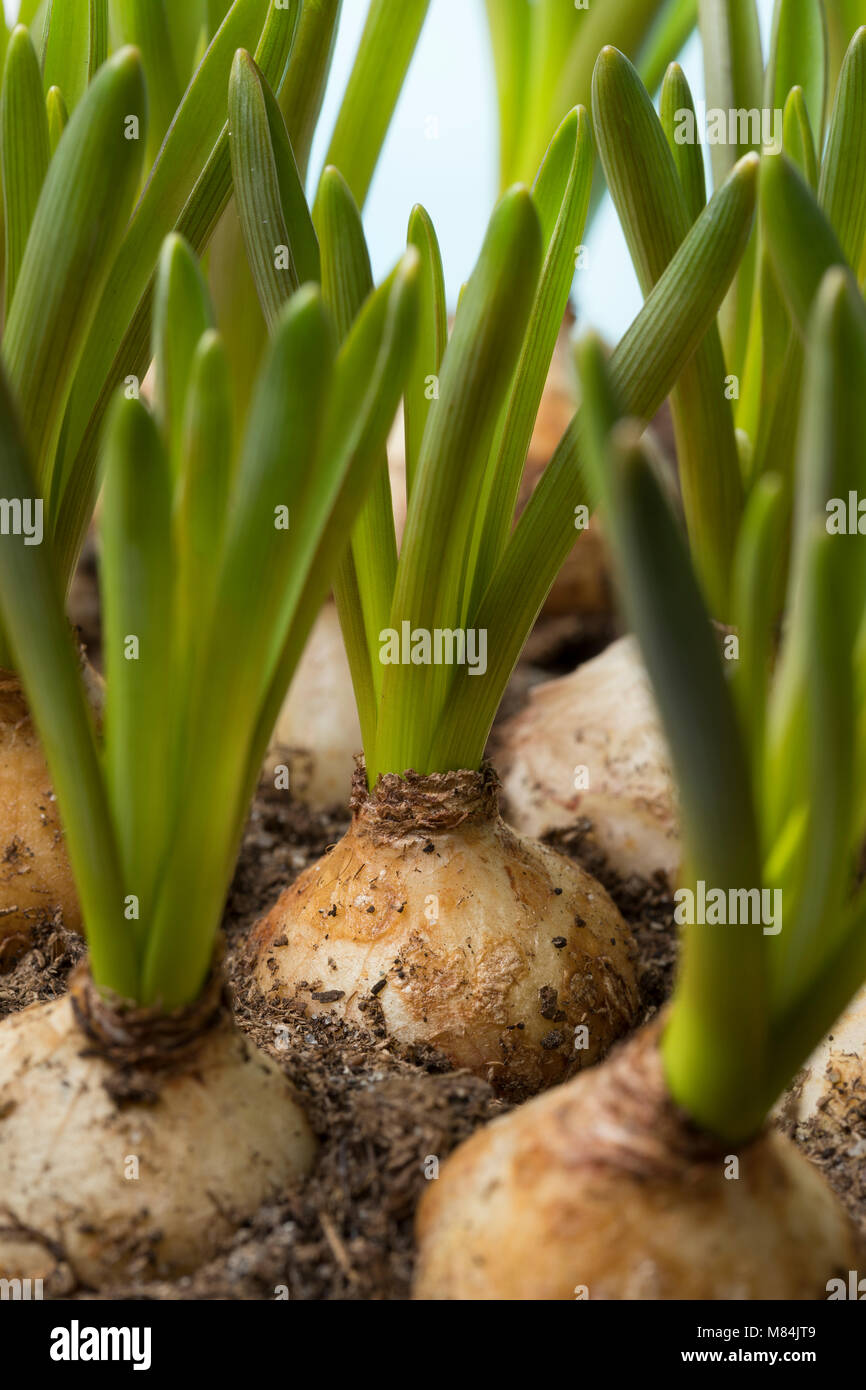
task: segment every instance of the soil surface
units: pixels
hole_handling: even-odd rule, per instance
[[[291,881],[340,838],[348,823],[348,812],[314,813],[263,783],[253,805],[225,915],[228,978],[239,1025],[284,1068],[301,1095],[321,1145],[316,1170],[300,1192],[263,1207],[220,1256],[186,1279],[113,1290],[111,1298],[395,1300],[409,1297],[413,1267],[413,1219],[418,1200],[439,1163],[471,1132],[508,1108],[482,1079],[452,1068],[445,1058],[428,1048],[408,1048],[390,1041],[371,1015],[369,1032],[325,1016],[307,1020],[294,1004],[262,1000],[252,985],[245,955],[249,930]],[[676,964],[673,902],[662,876],[651,882],[614,873],[587,834],[591,824],[585,820],[546,838],[555,849],[577,861],[603,883],[629,924],[636,940],[643,1022],[649,1020],[669,996]],[[866,1232],[866,1091],[839,1098],[807,1126],[781,1122],[822,1170]],[[82,939],[65,929],[60,918],[36,928],[31,947],[17,959],[0,959],[0,1017],[65,992],[68,975],[83,955]],[[600,651],[612,634],[607,624],[558,619],[540,621],[509,687],[500,717],[517,712],[533,685]],[[98,657],[98,622],[92,547],[80,571],[74,618],[88,638],[91,658]],[[80,1288],[72,1296],[87,1299],[94,1295]]]
[[[251,984],[245,954],[249,929],[289,882],[340,837],[347,824],[346,813],[315,814],[267,786],[260,789],[252,810],[225,917],[228,974],[238,1022],[285,1070],[301,1094],[322,1148],[314,1173],[300,1192],[264,1206],[222,1254],[188,1278],[113,1290],[111,1298],[397,1300],[409,1297],[413,1267],[413,1221],[416,1204],[436,1168],[457,1144],[507,1108],[484,1081],[451,1067],[445,1058],[428,1048],[409,1048],[390,1042],[372,1019],[368,1033],[326,1016],[308,1020],[289,1003],[263,1002]],[[638,947],[637,971],[645,1021],[651,1018],[669,994],[675,966],[672,900],[664,883],[623,877],[611,871],[587,837],[588,821],[547,837],[551,845],[582,864],[604,884],[632,928]],[[781,1122],[825,1174],[866,1234],[866,1090],[841,1096],[808,1126]],[[58,921],[38,927],[32,947],[0,974],[0,1016],[65,992],[68,974],[84,953],[81,940]],[[70,1296],[93,1298],[85,1288]]]

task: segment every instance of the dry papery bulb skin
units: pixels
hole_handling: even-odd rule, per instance
[[[351,676],[335,604],[328,600],[316,620],[279,715],[267,755],[265,774],[276,780],[282,767],[288,771],[293,798],[318,811],[345,806],[349,795],[357,752],[363,743],[351,680]]]
[[[769,1300],[826,1299],[828,1281],[858,1267],[863,1253],[856,1230],[825,1180],[788,1139],[770,1127],[736,1152],[699,1131],[673,1103],[666,1090],[658,1047],[660,1025],[657,1019],[615,1050],[609,1061],[492,1123],[459,1147],[424,1194],[417,1218],[419,1257],[414,1297],[432,1300]]]
[[[78,931],[81,927],[81,914],[48,768],[20,681],[14,673],[0,669],[0,961],[26,948],[35,925],[52,920],[59,911],[66,929]],[[97,719],[102,712],[102,681],[82,655],[82,670],[86,692]]]
[[[817,1117],[821,1122],[832,1121],[836,1129],[862,1136],[863,1124],[862,1115],[866,1093],[866,986],[862,986],[808,1060],[805,1066],[779,1104],[779,1111],[790,1121],[809,1122]]]
[[[582,869],[545,846],[514,833],[498,815],[498,782],[492,770],[382,776],[371,793],[361,766],[353,785],[353,820],[345,836],[283,893],[273,910],[254,929],[255,975],[262,993],[292,1000],[309,1014],[332,1013],[411,1044],[426,1043],[490,1082],[500,1094],[519,1099],[597,1061],[635,1020],[638,1006],[629,929],[603,888]]]
[[[533,688],[527,706],[495,732],[492,756],[502,781],[509,818],[521,833],[537,836],[574,825],[581,817],[590,821],[590,839],[602,851],[611,867],[624,876],[636,874],[650,881],[659,871],[672,888],[678,881],[681,853],[676,794],[669,763],[669,754],[635,639],[625,636],[571,673]]]
[[[295,1185],[313,1163],[315,1142],[297,1098],[281,1070],[234,1027],[217,968],[197,1004],[169,1016],[138,1009],[119,1010],[99,996],[86,969],[78,967],[66,996],[10,1016],[0,1026],[0,1278],[44,1279],[46,1291],[56,1296],[77,1287],[98,1290],[189,1273],[210,1257],[261,1204]]]

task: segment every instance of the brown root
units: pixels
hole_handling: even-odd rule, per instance
[[[383,778],[371,795],[356,781],[353,824],[341,841],[290,887],[253,933],[256,979],[263,992],[293,999],[310,1013],[335,1012],[351,1021],[383,1029],[402,1042],[428,1044],[490,1081],[501,1094],[521,1097],[596,1061],[635,1020],[637,1003],[629,930],[603,889],[588,874],[548,848],[514,834],[496,814],[496,783],[488,771]]]
[[[656,1022],[620,1047],[608,1062],[491,1124],[460,1147],[422,1198],[417,1224],[420,1252],[415,1296],[422,1299],[655,1299],[816,1299],[825,1297],[828,1281],[858,1264],[857,1234],[824,1180],[788,1140],[769,1128],[736,1154],[697,1130],[669,1099],[662,1072]]]

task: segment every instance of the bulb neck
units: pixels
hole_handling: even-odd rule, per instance
[[[355,771],[350,802],[356,830],[382,840],[393,840],[408,837],[429,837],[470,825],[492,824],[499,815],[499,780],[492,767],[487,763],[478,771],[467,769],[422,775],[410,769],[400,775],[388,773],[380,776],[372,791],[368,790],[364,762],[359,758]]]
[[[150,1091],[158,1092],[160,1080],[187,1066],[208,1034],[231,1016],[223,963],[223,951],[220,947],[200,995],[192,1004],[168,1013],[107,994],[95,985],[86,959],[70,976],[69,995],[76,1024],[85,1037],[91,1052],[112,1065],[114,1075],[108,1089],[122,1099],[147,1099]]]

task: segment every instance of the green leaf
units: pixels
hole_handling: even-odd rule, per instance
[[[16,395],[43,496],[50,497],[58,439],[75,372],[100,302],[141,175],[141,142],[126,137],[130,117],[144,123],[146,98],[142,70],[135,51],[127,48],[103,65],[71,119],[43,185],[24,256],[3,345],[6,368]]]
[[[866,121],[863,116],[866,105],[866,26],[855,34],[845,57],[836,91],[826,147],[821,167],[819,201],[837,234],[841,248],[856,273],[866,253]]]
[[[62,135],[68,123],[69,115],[62,93],[57,86],[50,88],[46,96],[46,107],[50,152],[52,158],[57,149]]]
[[[608,186],[618,211],[643,292],[647,295],[683,240],[691,223],[684,192],[661,124],[633,66],[622,55],[607,47],[598,58],[593,85],[593,108],[595,132]],[[693,361],[686,366],[672,396],[680,482],[691,547],[713,614],[723,620],[727,618],[731,566],[742,503],[742,492],[732,413],[725,394],[726,367],[717,328],[711,326]]]
[[[708,109],[738,113],[737,143],[713,143],[710,147],[714,184],[718,188],[734,163],[760,144],[749,114],[761,112],[764,71],[756,0],[698,0],[707,104]],[[728,370],[741,377],[743,373],[751,321],[754,277],[754,242],[743,260],[731,292],[722,307],[719,326]]]
[[[322,522],[321,535],[303,592],[297,596],[295,624],[284,646],[259,721],[250,767],[259,768],[287,685],[323,601],[354,520],[374,480],[401,395],[417,329],[420,267],[418,253],[410,247],[391,276],[366,300],[338,354],[334,390],[326,441],[323,447],[322,488],[311,486],[310,500]],[[375,780],[375,753],[368,762],[368,778]],[[329,488],[323,483],[327,476],[332,480]]]
[[[613,539],[617,573],[630,623],[637,636],[672,756],[684,831],[688,886],[701,879],[711,888],[752,890],[761,886],[761,866],[748,760],[718,648],[680,532],[640,444],[638,428],[625,426],[613,435],[606,466],[612,470],[611,505],[605,515],[606,531]],[[765,946],[761,926],[699,923],[685,933],[683,960],[661,1048],[672,1096],[705,1130],[735,1141],[755,1133],[762,1120],[760,1081],[766,1045]],[[732,1036],[731,1018],[738,1023]]]
[[[203,334],[191,362],[183,423],[183,467],[177,486],[174,517],[178,567],[178,587],[176,627],[179,634],[178,651],[190,671],[196,672],[212,619],[217,566],[214,557],[221,554],[232,471],[234,426],[228,362],[221,338],[211,329]]]
[[[802,88],[794,86],[789,93],[785,105],[783,119],[783,150],[800,170],[805,180],[813,191],[818,188],[818,164],[814,141]]]
[[[542,254],[540,224],[528,190],[519,187],[506,194],[493,214],[479,260],[466,288],[442,365],[439,400],[433,404],[422,444],[410,512],[406,522],[389,626],[399,632],[404,621],[430,632],[464,626],[472,576],[467,570],[477,502],[498,416],[520,354],[535,295]],[[388,666],[384,674],[377,752],[378,770],[401,773],[410,767],[422,773],[434,770],[431,750],[436,726],[447,698],[448,671],[440,666]]]
[[[285,83],[279,97],[279,103],[290,138],[301,177],[305,179],[314,134],[320,113],[332,61],[342,0],[304,0],[297,34]]]
[[[388,625],[397,568],[397,548],[387,455],[384,449],[374,483],[353,530],[350,548],[341,565],[334,590],[352,669],[358,671],[361,689],[367,689],[368,673],[374,695],[378,700],[382,683],[382,664],[371,662],[369,653],[378,649],[379,633]],[[360,213],[345,180],[337,170],[328,167],[323,174],[317,205],[317,226],[321,237],[323,294],[335,320],[339,339],[344,340],[368,295],[374,290],[373,279]],[[365,746],[370,746],[376,730],[367,718]],[[363,644],[363,653],[358,650],[359,638]]]
[[[765,803],[769,840],[780,837],[792,806],[807,800],[801,751],[808,739],[806,686],[815,655],[804,635],[805,627],[800,618],[811,537],[819,525],[829,526],[829,500],[842,499],[847,504],[850,492],[863,492],[862,440],[866,431],[866,396],[861,385],[866,376],[866,308],[848,273],[837,268],[828,272],[818,292],[808,331],[808,353],[797,455],[797,479],[792,561],[787,604],[788,636],[778,664],[768,727]],[[866,569],[860,536],[834,535],[837,548],[851,552],[860,560],[833,604],[833,622],[845,629],[847,604],[861,613],[866,595]]]
[[[761,110],[764,73],[757,5],[754,0],[699,0],[699,19],[704,68],[707,108],[713,110],[745,112]],[[747,138],[735,144],[715,143],[710,146],[714,183],[718,187],[736,162],[747,153],[758,148],[759,143]],[[738,126],[738,135],[745,133],[742,126]]]
[[[659,87],[669,63],[679,54],[696,25],[698,17],[698,0],[668,0],[662,7],[638,53],[637,66],[642,80],[648,91],[655,92]]]
[[[296,11],[278,9],[266,0],[236,0],[209,47],[188,90],[129,226],[100,305],[97,327],[90,336],[70,404],[60,495],[56,498],[58,559],[63,574],[70,575],[92,510],[98,439],[103,415],[117,385],[131,375],[143,378],[149,359],[154,273],[163,239],[173,228],[186,237],[196,255],[201,255],[229,200],[232,179],[224,101],[232,60],[237,47],[253,47],[256,36],[261,35],[255,58],[268,79],[278,84],[284,74],[295,30]]]
[[[479,762],[505,686],[552,584],[573,545],[575,504],[595,505],[583,464],[582,429],[579,414],[568,428],[522,514],[488,591],[469,621],[488,634],[488,672],[483,682],[460,673],[452,686],[437,737],[443,767],[468,768]],[[755,203],[758,159],[748,155],[714,196],[661,277],[613,355],[611,365],[616,394],[626,413],[646,421],[652,418],[712,322],[749,236]]]
[[[408,244],[415,247],[421,257],[419,328],[404,399],[404,436],[407,503],[411,499],[423,437],[433,400],[433,380],[438,378],[448,338],[448,325],[444,275],[439,244],[432,221],[424,208],[416,204],[411,213],[408,232]]]
[[[135,895],[139,902],[138,937],[144,943],[153,918],[159,873],[167,835],[166,787],[173,784],[169,773],[172,748],[172,696],[175,672],[172,642],[174,559],[171,538],[172,491],[169,464],[152,417],[140,401],[119,396],[106,426],[106,475],[100,524],[104,659],[107,679],[104,721],[104,771],[123,868],[124,896]]]
[[[775,1011],[781,1012],[796,999],[838,942],[856,850],[850,832],[854,799],[852,748],[855,743],[855,717],[851,660],[856,616],[852,591],[862,599],[864,586],[852,584],[854,568],[864,569],[846,538],[828,534],[823,519],[816,520],[804,544],[801,602],[798,615],[802,623],[801,641],[808,656],[804,670],[806,740],[798,756],[806,755],[808,829],[801,862],[796,865],[796,881],[803,884],[799,894],[784,893],[787,923],[773,980]],[[797,910],[790,911],[792,899]]]
[[[363,207],[386,134],[427,14],[430,0],[371,0],[370,8],[328,150],[325,163],[340,170],[359,206]]]
[[[290,295],[304,282],[319,280],[319,255],[317,241],[286,128],[275,99],[250,56],[241,49],[235,56],[229,88],[229,122],[233,177],[238,211],[249,261],[266,321],[272,326]]]
[[[113,16],[122,42],[134,45],[140,50],[147,83],[149,110],[148,135],[146,162],[148,169],[153,165],[180,101],[186,83],[176,69],[168,18],[169,0],[114,0]]]
[[[660,119],[679,177],[689,218],[693,223],[706,205],[706,187],[701,144],[679,138],[687,130],[685,113],[689,113],[697,130],[697,118],[691,92],[682,69],[674,62],[667,70],[661,89],[660,108]]]
[[[752,489],[745,510],[735,556],[732,615],[738,638],[738,658],[734,665],[732,688],[737,704],[741,726],[748,740],[756,804],[760,804],[763,788],[760,782],[763,771],[765,721],[774,651],[774,633],[786,543],[786,530],[790,510],[784,480],[775,474],[765,474]]]
[[[81,681],[78,656],[64,611],[62,592],[47,543],[33,545],[21,534],[6,537],[0,545],[0,619],[13,648],[15,668],[21,678],[49,767],[64,826],[66,848],[72,863],[89,947],[91,971],[97,984],[127,998],[136,997],[137,967],[134,937],[123,917],[123,893],[118,854],[96,746],[95,734]],[[4,377],[0,371],[0,491],[7,499],[34,500],[38,495],[15,415],[15,408]]]
[[[205,12],[203,0],[184,0],[183,4],[171,3],[166,5],[166,18],[169,30],[173,66],[183,87],[187,86],[195,67],[200,45],[205,31]]]
[[[76,107],[107,55],[108,25],[107,0],[50,0],[46,15],[44,38],[43,80],[45,93],[54,85],[60,87],[71,112]]]
[[[479,505],[472,601],[478,603],[507,545],[513,524],[522,476],[558,335],[561,329],[573,278],[575,249],[580,243],[589,205],[593,171],[593,154],[587,114],[582,107],[565,118],[550,147],[531,194],[542,227],[544,257],[533,307],[514,377],[498,423]]]
[[[516,158],[526,109],[532,11],[526,0],[485,0],[498,97],[500,189],[504,191],[516,178]]]
[[[846,266],[845,256],[833,230],[808,186],[795,166],[784,154],[763,156],[760,183],[761,211],[769,253],[780,289],[801,336],[805,334],[809,315],[818,287],[827,269],[835,265]]]
[[[193,362],[201,337],[213,324],[213,316],[202,272],[187,242],[177,234],[171,234],[164,243],[159,262],[154,299],[153,346],[157,413],[163,435],[168,444],[173,476],[177,477],[181,469],[184,453],[186,399]]]
[[[38,61],[27,29],[19,24],[10,36],[0,96],[0,163],[2,174],[6,245],[5,250],[5,288],[7,317],[13,301],[31,225],[51,156],[47,118]]]
[[[319,447],[332,380],[332,338],[319,293],[308,287],[292,300],[280,322],[256,394],[230,502],[207,660],[202,665],[194,691],[182,775],[188,788],[186,806],[171,837],[155,919],[147,941],[142,992],[145,1003],[160,999],[167,1010],[196,996],[209,967],[215,933],[232,868],[236,825],[226,808],[236,806],[247,777],[248,741],[271,669],[287,588],[298,583],[301,556],[296,515],[308,473],[317,475]],[[183,934],[178,933],[175,912],[178,901],[190,904]],[[289,528],[278,526],[280,507],[289,510]],[[223,738],[226,727],[236,731],[233,740]]]
[[[523,138],[513,177],[531,181],[541,162],[551,136],[568,111],[579,105],[589,106],[593,67],[600,49],[606,44],[615,46],[632,57],[638,52],[662,6],[662,0],[617,0],[617,4],[591,4],[581,9],[559,4],[557,0],[543,0],[542,6],[534,6],[531,69],[528,81],[529,106],[522,121]],[[571,40],[563,43],[561,35],[570,30]],[[676,49],[665,54],[666,61],[676,57]],[[682,31],[675,25],[671,33],[675,38]]]
[[[767,70],[766,105],[783,110],[789,90],[796,85],[802,88],[812,130],[816,133],[816,142],[819,148],[823,146],[824,122],[827,87],[827,30],[822,0],[776,0],[771,47],[771,59]]]

